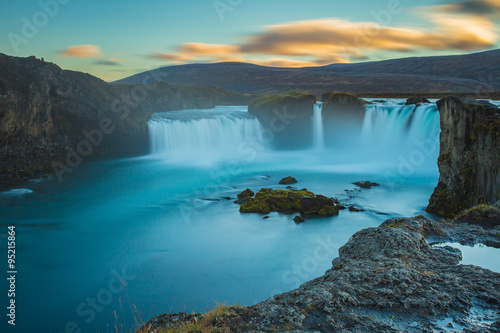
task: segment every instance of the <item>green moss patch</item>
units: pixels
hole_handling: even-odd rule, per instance
[[[254,213],[267,214],[271,212],[290,213],[294,213],[299,212],[306,215],[312,215],[329,216],[338,215],[339,209],[336,205],[336,201],[331,198],[316,194],[305,189],[299,190],[287,190],[263,188],[252,197],[252,196],[246,196],[248,201],[240,205],[240,212],[245,213]],[[243,192],[248,195],[249,191]]]

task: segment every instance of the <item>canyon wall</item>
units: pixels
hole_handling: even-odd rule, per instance
[[[248,104],[251,96],[226,91],[219,88],[191,86],[175,86],[160,82],[145,84],[109,84],[91,75],[62,69],[56,65],[33,57],[25,58],[11,57],[0,53],[0,185],[13,185],[20,180],[41,173],[52,173],[56,162],[61,165],[70,164],[68,158],[75,162],[75,158],[88,158],[102,156],[127,156],[145,153],[148,148],[148,135],[147,122],[153,113],[190,108],[210,108],[220,104]]]
[[[498,107],[486,101],[468,100],[451,96],[440,100],[437,103],[439,109],[441,129],[440,140],[440,152],[438,163],[440,176],[438,184],[429,201],[427,211],[443,217],[453,217],[463,210],[481,203],[494,203],[500,199],[500,117]]]

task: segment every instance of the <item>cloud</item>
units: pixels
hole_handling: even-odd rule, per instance
[[[217,44],[195,43],[184,43],[179,47],[179,52],[183,54],[197,56],[201,55],[204,56],[226,54],[232,54],[239,53],[239,47],[235,45]]]
[[[370,57],[389,52],[409,53],[424,49],[429,50],[445,50],[468,51],[482,50],[493,47],[498,39],[498,27],[491,17],[496,13],[500,16],[500,0],[464,0],[459,3],[426,7],[420,7],[414,10],[424,18],[427,24],[426,28],[382,26],[374,22],[357,22],[339,18],[329,18],[291,22],[263,27],[260,32],[240,38],[238,43],[228,44],[186,43],[179,45],[175,53],[156,55],[157,59],[176,61],[231,61],[235,59],[264,65],[297,67],[366,60]]]
[[[93,63],[97,65],[110,66],[121,66],[121,63],[128,62],[130,61],[118,58],[109,58],[107,59],[103,59],[97,60]]]
[[[493,45],[497,36],[493,25],[486,19],[479,19],[469,20],[466,25],[464,20],[457,19],[433,17],[433,23],[437,26],[433,31],[429,31],[407,28],[381,26],[371,22],[353,22],[337,18],[296,22],[268,27],[265,32],[249,37],[241,47],[242,53],[261,54],[272,54],[288,56],[315,56],[322,59],[330,57],[334,59],[349,60],[353,57],[363,57],[366,50],[408,52],[421,48],[435,50],[453,49],[458,50],[469,50],[485,48]]]
[[[453,12],[458,13],[469,15],[477,15],[494,16],[500,14],[500,0],[466,0],[455,4],[444,5],[438,6],[434,6],[435,8],[439,8],[443,11]]]
[[[229,56],[227,57],[217,57],[212,59],[211,62],[239,62],[250,63],[263,66],[280,67],[304,67],[317,66],[317,63],[311,61],[297,60],[282,58],[259,59],[242,57],[235,57]]]
[[[59,52],[62,56],[68,57],[85,58],[98,58],[102,56],[102,53],[99,46],[97,45],[91,45],[87,44],[85,45],[71,46]]]
[[[106,60],[98,60],[93,63],[97,65],[110,66],[120,66],[120,64],[112,61]]]

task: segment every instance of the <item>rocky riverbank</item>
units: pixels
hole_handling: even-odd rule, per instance
[[[459,236],[460,225],[444,226],[423,217],[389,219],[377,228],[370,228],[359,231],[339,251],[339,256],[333,260],[331,268],[322,276],[306,283],[294,290],[273,297],[255,305],[246,307],[234,306],[222,306],[206,314],[166,314],[154,318],[141,328],[139,332],[185,332],[396,332],[433,332],[443,329],[450,330],[454,328],[471,332],[500,332],[500,274],[475,266],[459,264],[461,257],[460,251],[451,247],[432,247],[427,239],[444,240]],[[475,232],[480,239],[483,229],[480,225],[467,231]],[[500,239],[500,220],[492,229]]]

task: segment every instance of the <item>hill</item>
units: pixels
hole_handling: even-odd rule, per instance
[[[500,91],[500,81],[496,79],[500,76],[500,49],[467,55],[409,58],[353,64],[336,64],[319,67],[291,68],[268,67],[244,63],[193,64],[164,67],[134,75],[117,81],[121,83],[143,83],[147,76],[172,84],[189,84],[219,87],[228,90],[247,93],[283,93],[291,91],[306,91],[317,94],[329,91],[360,93],[468,93]]]

